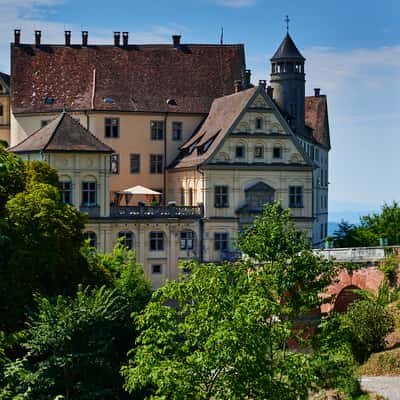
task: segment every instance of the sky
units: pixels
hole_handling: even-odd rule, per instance
[[[246,67],[252,70],[252,82],[257,83],[259,79],[269,79],[270,67],[269,60],[286,34],[285,15],[290,17],[289,31],[306,60],[306,94],[311,95],[317,86],[328,98],[331,137],[329,205],[332,219],[337,220],[344,214],[348,220],[356,214],[377,210],[385,202],[400,201],[399,173],[400,169],[400,54],[400,0],[338,0],[332,1],[310,0],[184,0],[120,1],[36,0],[0,0],[0,71],[9,72],[9,45],[13,37],[13,28],[22,29],[22,42],[34,42],[34,29],[42,30],[42,43],[63,43],[65,29],[72,30],[72,42],[80,42],[80,30],[88,30],[90,43],[113,43],[113,31],[129,31],[131,43],[169,43],[173,34],[182,34],[182,43],[219,43],[222,29],[225,43],[245,43]]]

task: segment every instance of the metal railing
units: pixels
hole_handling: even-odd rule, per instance
[[[115,218],[130,218],[134,219],[139,218],[147,219],[156,218],[201,218],[203,215],[203,207],[199,206],[178,206],[174,205],[166,206],[157,206],[140,205],[136,206],[110,206],[110,217]]]

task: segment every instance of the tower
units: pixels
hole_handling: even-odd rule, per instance
[[[304,67],[305,59],[300,53],[288,32],[277,50],[271,59],[271,75],[270,84],[273,89],[274,99],[281,110],[290,121],[293,130],[299,133],[304,133],[305,117],[305,76]]]

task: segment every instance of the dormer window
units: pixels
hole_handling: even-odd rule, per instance
[[[260,118],[256,118],[255,124],[255,128],[258,130],[262,129],[263,125],[263,120]]]

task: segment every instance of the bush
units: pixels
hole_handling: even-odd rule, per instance
[[[343,322],[350,334],[350,344],[354,355],[358,362],[363,362],[368,358],[370,354],[384,349],[386,335],[394,331],[395,323],[393,313],[382,305],[370,300],[361,300],[352,304],[343,316]]]

